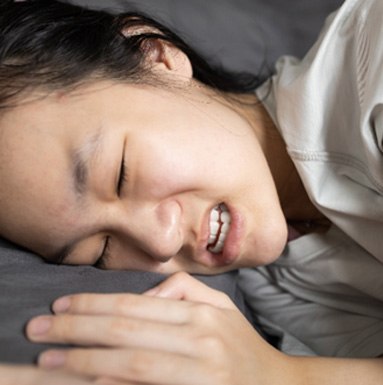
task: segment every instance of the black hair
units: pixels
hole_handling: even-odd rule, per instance
[[[153,39],[166,40],[184,52],[190,59],[196,79],[203,83],[221,91],[237,93],[253,91],[263,81],[259,77],[245,73],[235,74],[229,73],[221,68],[214,68],[178,36],[162,24],[141,13],[131,12],[115,15],[104,11],[87,9],[61,0],[29,0],[23,1],[1,0],[0,11],[0,108],[9,107],[12,101],[25,91],[42,88],[48,90],[54,90],[73,87],[92,78],[96,78],[140,83],[144,83],[149,71],[144,65],[145,52],[142,48],[144,42]],[[125,36],[122,31],[139,26],[148,26],[151,32],[136,34]]]

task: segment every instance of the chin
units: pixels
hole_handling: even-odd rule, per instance
[[[287,240],[287,227],[283,226],[278,229],[271,231],[267,234],[260,240],[259,238],[248,247],[249,250],[239,260],[241,267],[254,267],[266,265],[270,264],[276,261],[281,255],[286,246]]]
[[[283,249],[282,247],[278,252],[263,254],[256,254],[248,255],[245,257],[243,259],[239,264],[238,268],[244,268],[249,267],[247,268],[257,267],[261,266],[268,265],[274,262],[281,256]]]

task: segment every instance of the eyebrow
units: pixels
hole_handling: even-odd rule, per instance
[[[71,171],[71,178],[74,190],[78,199],[81,199],[85,194],[88,188],[90,163],[99,155],[102,141],[103,133],[100,127],[94,134],[88,136],[81,146],[73,151],[71,155],[70,165]],[[51,262],[58,264],[62,264],[67,257],[72,253],[78,241],[78,238],[60,248],[46,258]]]
[[[72,152],[71,160],[72,178],[74,189],[78,196],[83,196],[87,189],[88,185],[89,174],[90,164],[93,159],[100,153],[100,149],[103,135],[100,128],[97,132],[89,136],[81,146]]]

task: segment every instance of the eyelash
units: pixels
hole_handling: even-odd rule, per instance
[[[105,262],[108,258],[110,254],[110,236],[107,236],[105,240],[104,247],[101,255],[97,260],[94,265],[95,267],[100,268],[104,268],[105,266]],[[121,191],[124,185],[127,181],[127,168],[125,163],[125,159],[123,156],[121,163],[119,178],[117,186],[117,193],[119,197],[121,195]]]
[[[121,195],[121,191],[125,183],[127,183],[128,178],[127,175],[127,169],[125,161],[125,158],[123,158],[121,164],[120,173],[117,188],[117,193],[119,197]]]
[[[105,240],[104,247],[101,255],[94,264],[95,267],[100,268],[105,268],[106,261],[110,255],[110,245],[111,243],[110,236],[107,236]]]
[[[105,240],[104,247],[101,255],[97,260],[94,265],[95,267],[100,268],[104,268],[105,266],[105,262],[108,258],[110,254],[110,242],[111,244],[110,236],[107,236]],[[121,195],[121,191],[124,185],[127,181],[127,169],[125,161],[125,159],[123,156],[121,163],[119,178],[117,186],[117,193],[119,197]]]

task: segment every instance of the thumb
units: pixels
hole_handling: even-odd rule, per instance
[[[153,296],[163,298],[183,300],[194,302],[199,302],[209,304],[218,307],[228,309],[236,309],[235,305],[226,294],[211,288],[184,272],[180,272],[173,275],[152,289],[145,292],[144,295]]]

